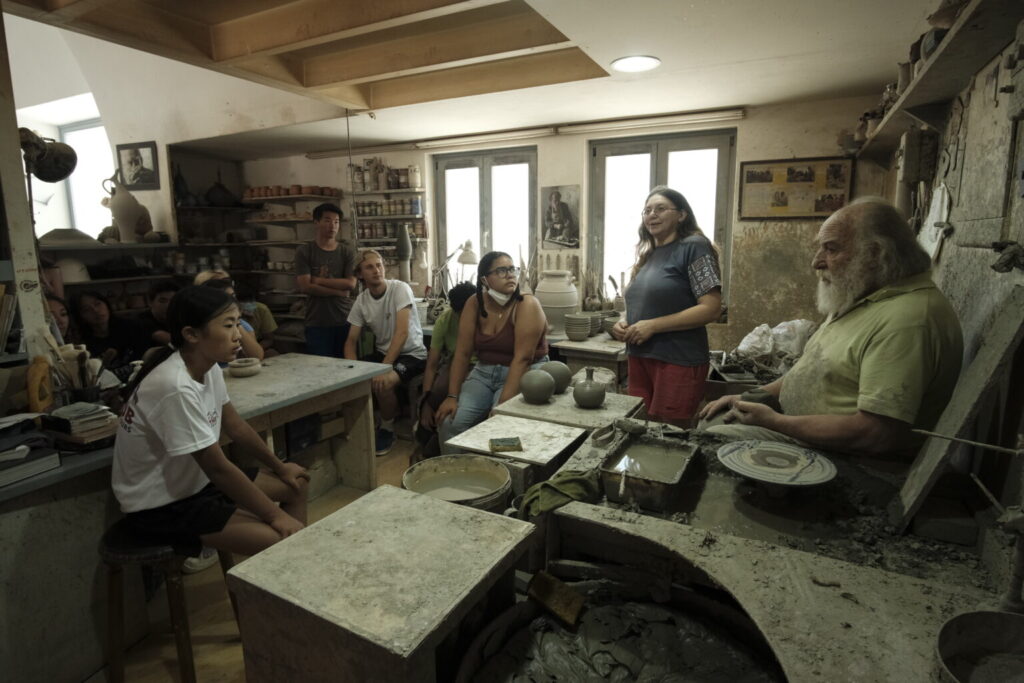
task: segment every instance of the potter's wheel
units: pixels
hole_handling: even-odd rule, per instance
[[[836,474],[836,467],[829,459],[819,452],[790,444],[769,441],[747,440],[725,444],[717,450],[718,460],[728,468],[741,475],[759,481],[774,484],[790,486],[809,486],[823,484],[834,478]]]

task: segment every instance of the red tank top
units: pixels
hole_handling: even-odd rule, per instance
[[[514,321],[516,304],[510,314],[510,318],[496,334],[488,336],[482,333],[478,319],[474,335],[474,349],[479,362],[497,365],[510,366],[514,356],[515,332]],[[548,354],[548,345],[545,334],[541,336],[533,355],[533,360],[537,361]]]

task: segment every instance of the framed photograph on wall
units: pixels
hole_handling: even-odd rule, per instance
[[[853,159],[844,157],[793,159],[741,162],[739,220],[790,219],[825,218],[848,203],[852,187]]]
[[[542,245],[542,249],[577,249],[580,245],[579,219],[580,185],[569,185],[567,186],[550,186],[541,188],[540,206],[542,219],[540,223]]]
[[[119,144],[116,149],[119,173],[125,185],[128,190],[160,190],[160,183],[156,142],[150,141],[137,143]]]

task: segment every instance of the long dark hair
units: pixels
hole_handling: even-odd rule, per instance
[[[112,323],[114,315],[109,299],[99,291],[91,289],[77,292],[72,296],[68,310],[71,316],[72,322],[76,329],[85,335],[92,336],[94,333],[91,327],[82,317],[80,311],[82,304],[84,298],[89,297],[96,299],[103,303],[108,308],[108,325]]]
[[[171,356],[176,350],[185,347],[183,329],[187,327],[198,329],[203,327],[236,303],[234,298],[223,289],[203,285],[197,286],[193,285],[183,288],[174,295],[168,307],[167,316],[167,327],[171,336],[171,344],[160,347],[147,358],[135,377],[124,390],[122,395],[127,399],[132,396],[145,377],[157,366]]]
[[[478,312],[481,317],[488,317],[484,304],[483,296],[484,290],[483,281],[487,274],[491,271],[493,263],[498,259],[502,257],[511,258],[507,253],[496,251],[492,251],[484,255],[479,262],[477,271],[476,294],[478,306]],[[523,301],[523,296],[520,291],[520,286],[518,280],[516,288],[512,295],[512,299],[516,301]]]
[[[645,200],[645,206],[652,196],[659,195],[670,201],[677,210],[685,214],[685,219],[677,225],[678,240],[682,240],[692,235],[699,235],[708,241],[715,258],[715,268],[721,273],[720,255],[717,246],[707,238],[698,225],[694,214],[687,200],[683,194],[666,186],[657,186],[651,190]],[[632,270],[631,279],[635,278],[649,257],[655,246],[654,238],[641,220],[638,231],[639,239],[636,249],[636,261]]]

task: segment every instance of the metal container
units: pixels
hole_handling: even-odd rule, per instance
[[[969,681],[1015,681],[1024,676],[1024,615],[1006,612],[978,611],[960,614],[947,621],[940,630],[936,645],[936,655],[939,680],[949,683],[965,683]]]
[[[441,456],[428,459],[414,465],[403,474],[402,481],[403,488],[451,502],[501,514],[505,510],[511,489],[511,477],[507,468],[498,460],[480,455],[461,454]]]
[[[697,446],[677,439],[658,438],[647,435],[626,435],[612,445],[600,471],[604,492],[609,501],[617,503],[634,502],[644,509],[660,512],[666,510],[677,493],[685,472],[697,451]]]

